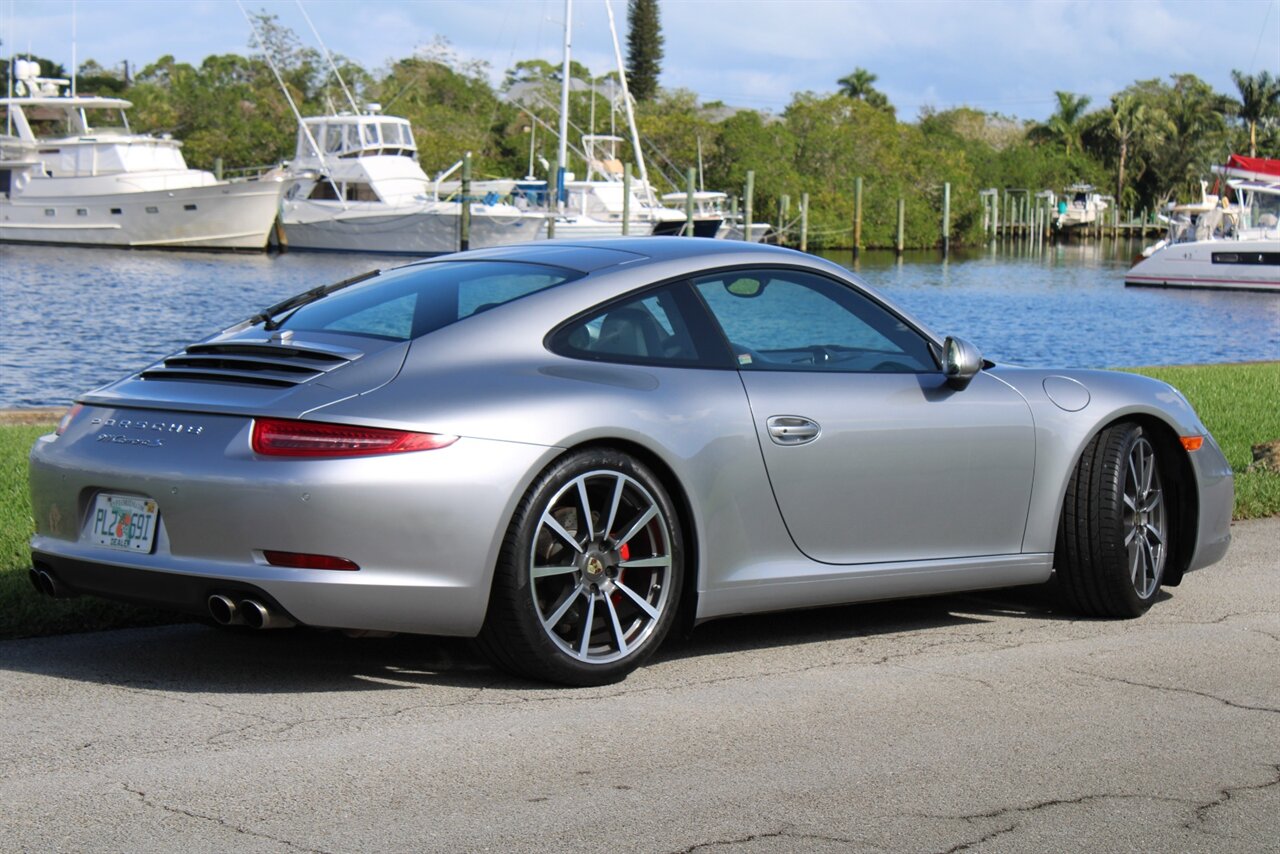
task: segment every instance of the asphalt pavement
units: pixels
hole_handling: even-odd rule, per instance
[[[727,620],[705,625],[619,685],[575,691],[513,680],[490,669],[460,641],[422,638],[357,639],[311,630],[239,634],[191,625],[0,642],[0,851],[329,852],[382,851],[622,851],[627,852],[930,851],[1280,851],[1280,523],[1280,518],[1237,524],[1226,561],[1190,576],[1138,621],[1075,620],[1058,614],[1041,590],[972,595]]]

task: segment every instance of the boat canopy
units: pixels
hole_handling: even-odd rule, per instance
[[[298,160],[314,159],[308,134],[321,149],[320,154],[326,157],[354,158],[363,154],[378,155],[402,155],[415,158],[417,150],[409,120],[397,117],[376,115],[331,115],[305,118],[298,135],[296,154]]]
[[[1213,171],[1228,177],[1235,178],[1271,181],[1280,180],[1280,160],[1256,157],[1246,157],[1234,154],[1229,156],[1226,165],[1219,167],[1214,166]]]

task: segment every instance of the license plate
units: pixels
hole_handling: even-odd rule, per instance
[[[158,507],[154,500],[140,497],[101,493],[96,498],[91,517],[89,540],[98,545],[130,552],[151,553],[158,520]]]

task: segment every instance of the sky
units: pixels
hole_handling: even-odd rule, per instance
[[[693,90],[703,101],[781,112],[796,91],[834,92],[839,78],[860,67],[870,70],[903,119],[914,119],[922,108],[970,107],[1024,119],[1043,120],[1054,110],[1056,89],[1089,96],[1096,108],[1133,81],[1190,72],[1223,93],[1235,94],[1231,69],[1280,75],[1280,0],[891,0],[660,0],[664,52],[660,85]],[[461,59],[487,61],[495,85],[505,70],[522,59],[541,58],[559,64],[563,48],[565,0],[306,0],[303,6],[328,48],[374,70],[446,38]],[[29,51],[71,66],[73,40],[79,64],[90,58],[107,67],[128,60],[135,69],[166,54],[194,65],[211,53],[249,53],[249,28],[234,0],[0,0],[0,55]],[[575,0],[573,7],[573,57],[599,75],[615,68],[604,0]],[[296,0],[244,0],[245,8],[273,13],[308,44],[317,44]],[[625,56],[626,1],[612,0]]]

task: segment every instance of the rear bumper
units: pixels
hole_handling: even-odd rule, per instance
[[[463,438],[445,449],[367,458],[323,460],[258,457],[248,446],[249,419],[201,414],[201,432],[165,433],[162,441],[104,442],[88,418],[81,417],[63,436],[38,439],[30,457],[30,483],[36,530],[31,542],[33,565],[45,568],[72,591],[205,615],[210,594],[228,593],[244,599],[246,591],[302,624],[327,627],[462,636],[476,635],[484,621],[497,554],[514,507],[530,481],[558,451],[541,446]],[[87,534],[97,494],[122,494],[152,499],[159,509],[154,544],[148,554],[100,546]],[[359,570],[298,569],[269,564],[265,550],[336,556],[355,562]]]

